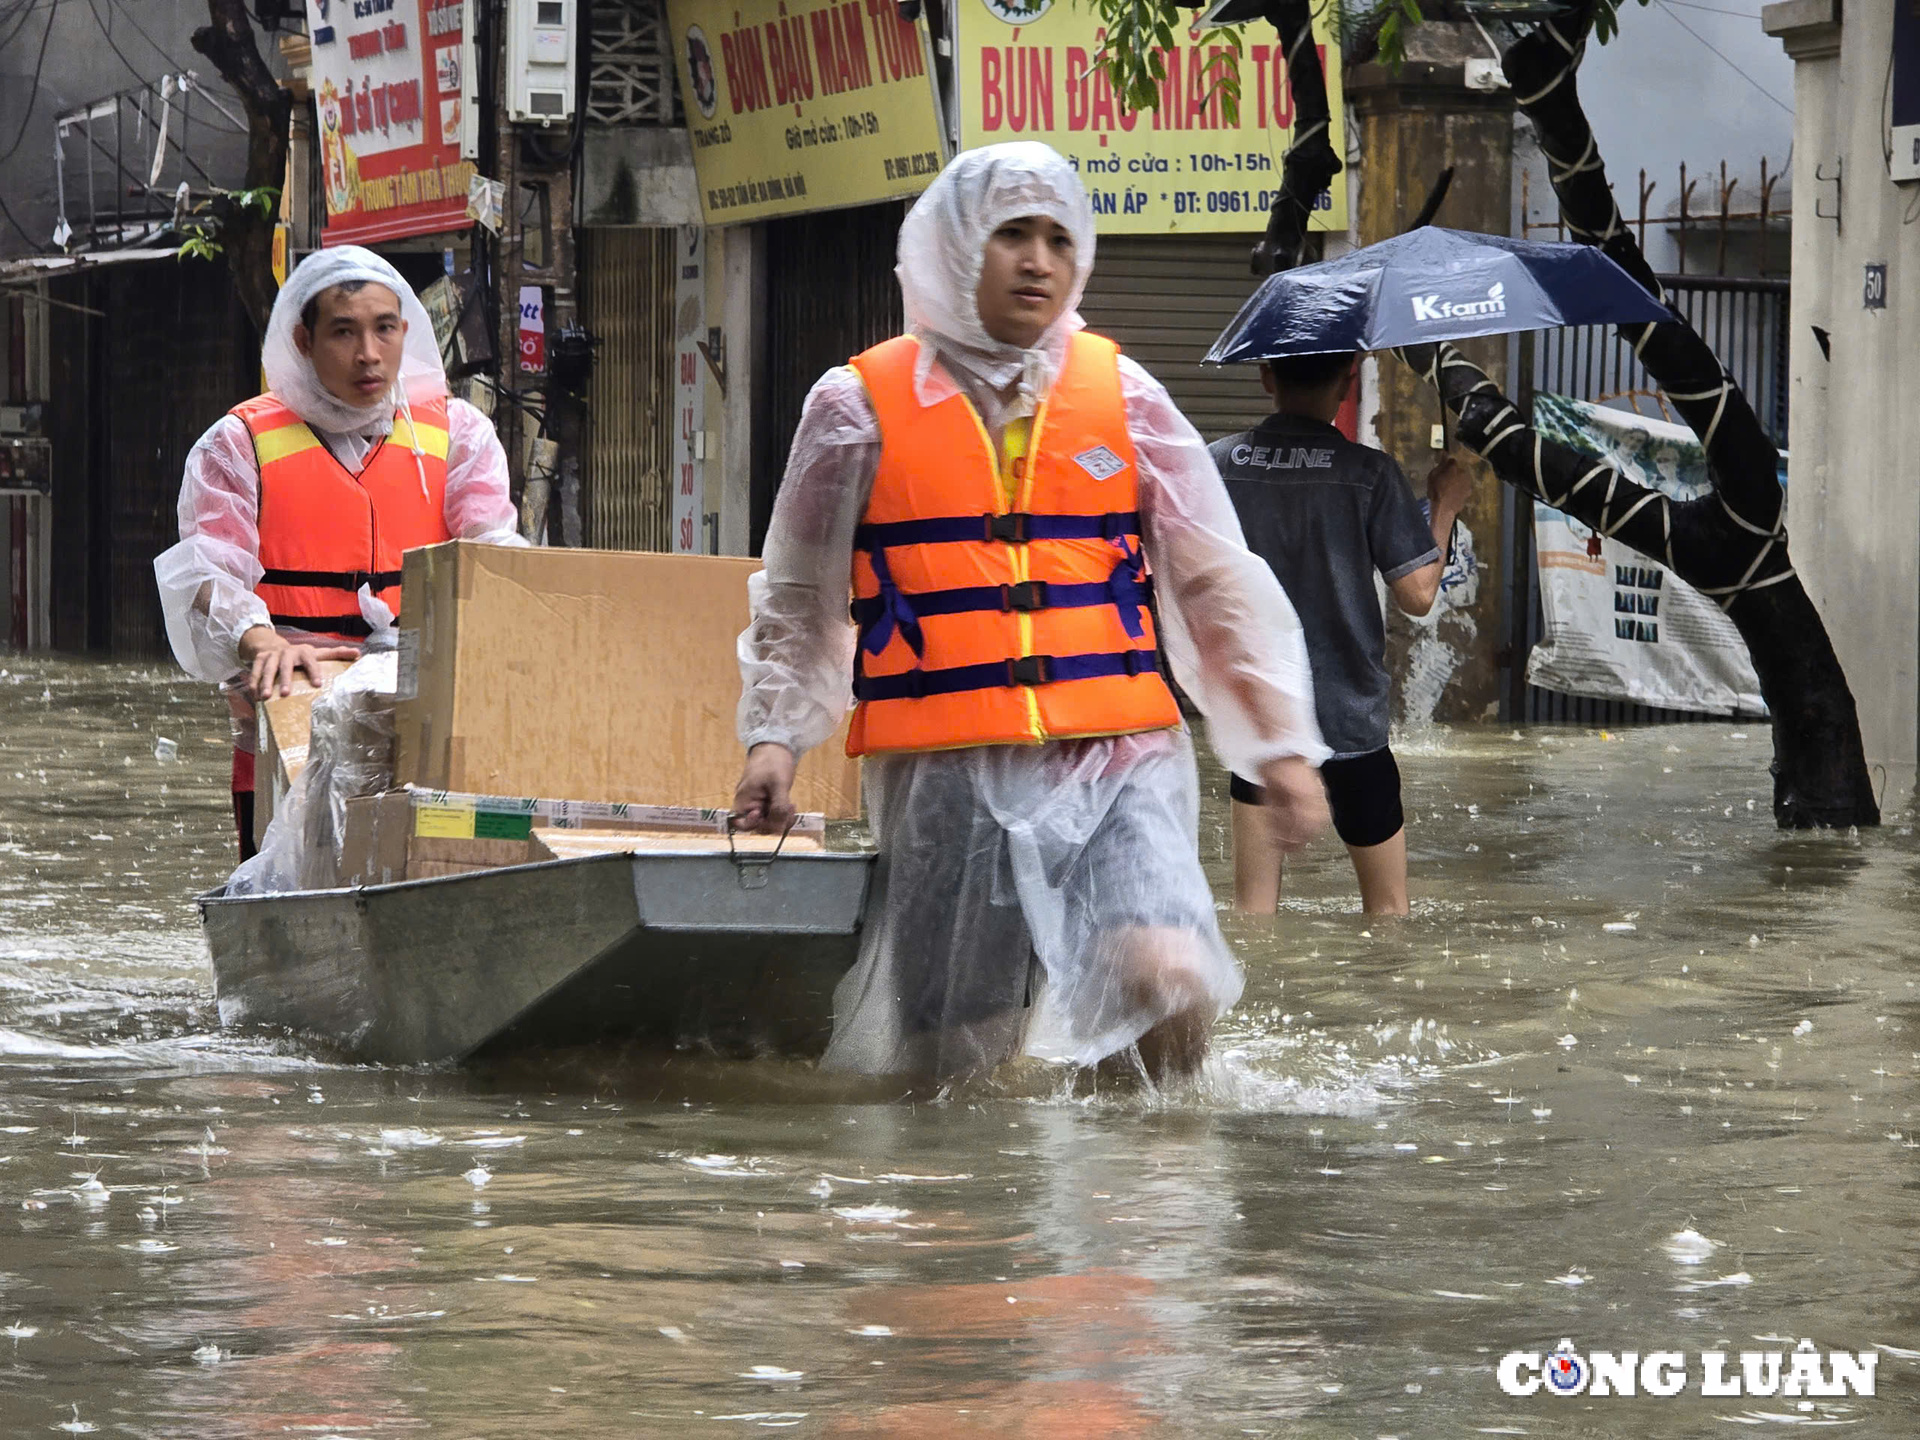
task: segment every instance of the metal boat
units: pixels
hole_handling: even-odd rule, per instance
[[[482,1050],[616,1040],[708,1045],[724,1053],[818,1055],[831,1034],[833,988],[855,960],[878,857],[869,853],[650,852],[595,855],[375,886],[240,897],[214,890],[197,902],[211,952],[222,1024],[278,1027],[323,1040],[352,1059],[386,1065],[458,1062]]]

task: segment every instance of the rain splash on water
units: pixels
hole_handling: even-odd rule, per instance
[[[937,1103],[872,1103],[796,1063],[596,1052],[439,1073],[342,1065],[294,1037],[220,1032],[191,896],[223,879],[231,845],[222,714],[202,688],[137,668],[11,660],[0,678],[0,1432],[199,1437],[255,1435],[670,1436],[782,1429],[821,1435],[1717,1436],[1765,1425],[1843,1425],[1876,1437],[1920,1430],[1920,1334],[1911,1293],[1920,981],[1909,936],[1920,848],[1902,820],[1863,835],[1780,835],[1767,816],[1766,730],[1722,723],[1632,731],[1433,729],[1403,747],[1416,913],[1404,923],[1367,920],[1338,845],[1324,840],[1290,871],[1278,921],[1222,920],[1250,980],[1198,1088],[1161,1097],[1036,1077]],[[1694,1374],[1680,1397],[1508,1397],[1494,1379],[1506,1351],[1551,1352],[1563,1337],[1585,1350],[1683,1352]],[[1877,1395],[1700,1395],[1699,1352],[1790,1351],[1801,1340],[1878,1355]],[[1220,895],[1229,881],[1223,776],[1209,770],[1201,842]]]

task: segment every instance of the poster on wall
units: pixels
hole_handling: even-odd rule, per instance
[[[1527,683],[1561,693],[1627,701],[1694,713],[1764,715],[1766,708],[1745,643],[1719,607],[1665,567],[1543,503],[1535,502],[1535,538],[1544,630],[1527,663]],[[1681,426],[1550,394],[1535,398],[1534,424],[1543,436],[1618,466],[1627,477],[1682,501],[1711,491],[1704,451],[1691,431]]]
[[[705,437],[704,429],[705,369],[699,346],[704,336],[704,274],[705,234],[699,226],[685,226],[676,231],[675,338],[674,410],[676,418],[673,442],[673,494],[670,512],[670,549],[675,553],[705,553],[703,522]]]
[[[475,167],[461,156],[464,0],[306,0],[311,49],[311,75],[320,143],[326,215],[322,244],[365,244],[468,227],[468,187]]]
[[[1200,46],[1200,9],[1160,55],[1166,73],[1157,109],[1136,113],[1123,110],[1103,69],[1095,64],[1103,34],[1096,11],[1073,0],[958,0],[957,75],[962,149],[1013,140],[1042,140],[1073,161],[1090,195],[1101,234],[1248,232],[1263,229],[1279,185],[1281,158],[1294,139],[1294,116],[1283,51],[1265,27],[1248,27],[1237,63],[1224,45]],[[1330,7],[1320,7],[1313,23],[1331,104],[1331,142],[1337,154],[1345,154],[1345,115],[1338,45],[1331,42]],[[1346,231],[1348,225],[1346,176],[1343,172],[1320,197],[1309,223],[1314,230]],[[1239,84],[1238,116],[1230,120],[1224,95],[1213,82],[1219,65],[1237,65]]]
[[[519,288],[517,329],[518,371],[524,374],[544,374],[546,367],[545,344],[544,291],[540,285],[524,285]]]
[[[1889,177],[1896,182],[1920,180],[1920,10],[1910,3],[1894,4],[1891,69],[1888,79],[1890,92],[1888,147]]]
[[[925,22],[902,20],[896,0],[668,0],[667,7],[705,222],[715,226],[911,197],[920,193],[943,166],[945,157]]]

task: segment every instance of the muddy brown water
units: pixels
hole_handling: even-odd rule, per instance
[[[1403,744],[1417,913],[1403,924],[1366,921],[1341,851],[1324,841],[1293,871],[1278,923],[1225,922],[1250,981],[1198,1089],[1159,1097],[1039,1083],[935,1103],[866,1103],[800,1065],[593,1053],[472,1073],[343,1066],[293,1037],[221,1031],[191,896],[224,878],[230,847],[222,712],[204,689],[161,670],[13,658],[0,673],[0,1434],[168,1436],[718,1436],[777,1429],[827,1436],[1698,1436],[1811,1424],[1880,1437],[1920,1433],[1920,1327],[1914,1285],[1920,974],[1912,932],[1920,846],[1904,822],[1862,835],[1781,836],[1768,822],[1765,727],[1722,723],[1623,732],[1446,730]],[[1687,1370],[1681,1395],[1505,1395],[1496,1378],[1502,1355],[1551,1352],[1563,1337],[1591,1352],[1678,1352]],[[1874,1395],[1701,1395],[1704,1353],[1789,1352],[1801,1341],[1877,1356]],[[1201,842],[1224,895],[1224,784],[1209,770]]]

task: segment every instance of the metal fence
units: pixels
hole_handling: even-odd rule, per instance
[[[1660,279],[1671,305],[1704,339],[1740,387],[1777,446],[1786,447],[1788,410],[1788,280],[1667,274]],[[1629,400],[1643,414],[1677,421],[1658,394],[1658,387],[1613,326],[1585,326],[1542,332],[1534,338],[1533,389],[1590,401]]]
[[[1788,323],[1790,288],[1787,280],[1693,275],[1660,276],[1670,303],[1706,341],[1746,396],[1776,445],[1785,450],[1788,432]],[[1531,502],[1511,490],[1511,661],[1505,707],[1509,721],[1603,725],[1666,723],[1723,718],[1667,710],[1625,701],[1562,694],[1525,684],[1526,658],[1543,633],[1539,580],[1534,560]],[[1656,384],[1612,326],[1568,327],[1521,337],[1522,400],[1530,411],[1533,394],[1547,392],[1589,401],[1623,404],[1647,417],[1679,421]]]

